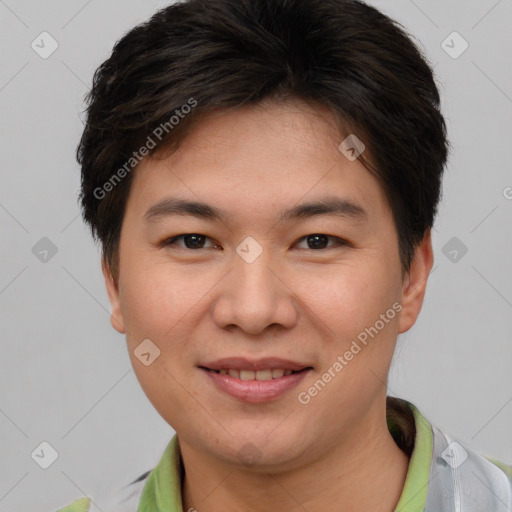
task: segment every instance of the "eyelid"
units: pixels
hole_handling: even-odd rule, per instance
[[[178,246],[175,242],[179,240],[184,240],[185,236],[195,235],[203,237],[208,240],[210,240],[214,247],[205,247],[208,248],[213,248],[220,245],[212,238],[201,233],[184,233],[182,234],[173,236],[165,239],[159,244],[161,247],[174,246],[190,251],[200,251],[201,249],[205,249],[204,247],[196,249],[190,249],[184,246]],[[343,246],[350,246],[351,244],[346,240],[334,235],[329,235],[325,233],[320,233],[316,232],[305,235],[301,237],[294,242],[294,246],[300,242],[307,239],[309,237],[320,235],[324,236],[329,239],[335,240],[337,242],[333,245],[327,246],[326,248],[316,249],[304,248],[307,250],[318,252],[324,251],[328,249]]]
[[[214,239],[206,235],[199,233],[182,233],[184,234],[176,235],[165,239],[158,245],[162,247],[175,246],[187,250],[191,252],[194,251],[198,251],[205,248],[194,249],[190,249],[184,246],[178,246],[175,242],[179,240],[179,239],[184,240],[184,237],[192,235],[195,235],[203,237],[211,242],[215,246],[219,245]],[[215,248],[213,247],[205,247],[208,248]]]
[[[320,235],[327,237],[326,238],[335,240],[336,244],[325,247],[327,248],[317,249],[313,249],[305,248],[308,250],[316,252],[320,252],[329,249],[342,246],[350,246],[349,242],[341,238],[334,235],[329,235],[325,233],[320,233],[316,232],[318,233],[313,233],[306,235],[302,237],[297,240],[294,245],[308,238],[313,236]]]

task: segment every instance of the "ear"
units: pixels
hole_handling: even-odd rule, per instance
[[[430,228],[426,233],[421,243],[416,247],[415,254],[408,273],[405,276],[402,288],[402,310],[400,315],[399,328],[399,334],[408,331],[414,324],[420,312],[423,302],[428,279],[433,263],[433,253],[431,241],[431,232]]]
[[[121,310],[119,296],[119,288],[113,276],[109,265],[103,257],[102,262],[102,270],[107,291],[111,307],[111,316],[110,318],[112,327],[120,333],[122,334],[126,333],[123,316]]]

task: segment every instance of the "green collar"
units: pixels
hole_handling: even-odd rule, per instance
[[[140,501],[137,512],[183,512],[181,494],[181,460],[178,437],[175,434],[167,446],[157,466],[151,473],[146,482]]]
[[[417,512],[424,511],[425,507],[428,488],[433,446],[433,437],[430,423],[426,419],[413,404],[407,402],[407,404],[412,411],[414,416],[416,432],[414,447],[410,460],[402,493],[395,509],[395,512]]]
[[[178,438],[175,434],[165,449],[160,461],[148,478],[143,491],[138,508],[138,512],[183,512],[181,498],[181,462]],[[427,494],[433,443],[430,424],[413,404],[407,402],[414,415],[416,434],[415,443],[402,493],[394,512],[418,512],[424,510]]]

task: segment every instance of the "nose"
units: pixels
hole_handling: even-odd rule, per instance
[[[277,329],[277,326],[288,329],[292,328],[298,320],[298,302],[283,272],[279,270],[279,266],[272,258],[269,250],[263,250],[262,254],[254,261],[250,262],[237,254],[234,258],[233,268],[219,284],[217,291],[218,295],[212,306],[212,317],[217,326],[224,329],[228,328],[232,329],[236,326],[249,334],[261,334],[265,329],[271,327]]]

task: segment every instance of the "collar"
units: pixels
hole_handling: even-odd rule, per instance
[[[388,397],[386,406],[388,428],[396,443],[410,458],[406,478],[399,501],[394,512],[479,512],[483,510],[497,512],[512,512],[512,467],[492,458],[481,455],[468,446],[458,442],[436,427],[430,424],[414,405],[404,400]],[[124,488],[104,510],[116,512],[183,512],[181,494],[184,471],[178,438],[176,434],[168,444],[158,465]],[[57,512],[90,512],[91,498],[82,498]]]
[[[432,457],[433,437],[431,426],[428,422],[414,405],[404,400],[394,399],[407,406],[413,415],[416,434],[405,482],[400,499],[394,512],[415,512],[424,510],[427,497],[428,484]],[[181,491],[183,475],[183,469],[178,437],[176,434],[168,444],[158,464],[148,478],[141,496],[138,512],[183,512],[181,497]],[[388,426],[390,430],[400,426],[388,420]],[[388,408],[392,405],[388,402]]]

